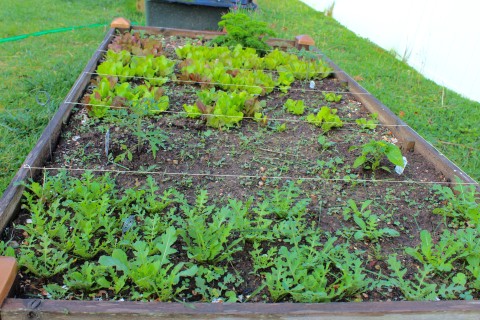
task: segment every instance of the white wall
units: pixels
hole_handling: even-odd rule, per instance
[[[404,57],[406,62],[428,78],[443,86],[453,90],[470,99],[480,102],[480,0],[363,0],[300,0],[317,10],[325,12],[334,2],[333,17],[343,25],[357,34],[370,40],[386,50],[395,50],[401,58]]]

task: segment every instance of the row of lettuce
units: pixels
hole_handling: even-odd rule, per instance
[[[117,108],[137,109],[143,108],[143,114],[158,114],[169,109],[169,98],[161,86],[169,82],[180,84],[190,84],[202,87],[197,92],[198,99],[193,105],[184,104],[184,111],[188,117],[195,118],[204,115],[208,125],[216,128],[229,127],[239,124],[244,117],[254,118],[258,121],[265,118],[261,111],[265,104],[258,98],[277,90],[287,93],[294,81],[299,80],[321,79],[327,77],[333,70],[319,59],[303,59],[297,55],[276,49],[261,57],[253,49],[236,46],[235,48],[198,46],[187,44],[176,49],[177,61],[172,60],[161,54],[135,55],[126,50],[110,50],[106,53],[105,60],[97,67],[96,87],[87,100],[91,116],[101,118],[106,116],[110,110]],[[318,115],[312,114],[310,118],[312,123],[322,123]],[[323,120],[336,122],[341,127],[341,120],[332,116]],[[327,113],[334,115],[337,110],[333,109]]]

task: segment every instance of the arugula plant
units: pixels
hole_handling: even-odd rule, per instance
[[[349,151],[361,149],[361,155],[355,159],[353,166],[355,169],[361,166],[365,169],[370,169],[374,171],[380,168],[386,171],[390,172],[389,168],[381,165],[381,161],[386,157],[392,164],[402,167],[404,167],[404,163],[402,154],[400,149],[395,145],[386,141],[380,140],[372,140],[360,146],[350,146]]]
[[[349,220],[354,216],[366,217],[372,215],[372,210],[368,209],[371,204],[372,204],[373,200],[366,200],[361,204],[360,209],[354,200],[348,198],[347,202],[348,206],[343,207],[343,217],[345,221]]]
[[[239,302],[235,289],[237,289],[243,283],[243,279],[237,274],[229,273],[225,267],[208,265],[208,266],[199,265],[197,273],[195,277],[195,285],[194,294],[201,295],[203,302],[208,302],[221,301],[229,303]]]
[[[70,272],[63,275],[64,280],[64,284],[69,288],[75,290],[83,290],[89,292],[95,291],[104,288],[97,280],[105,277],[107,273],[106,271],[106,267],[98,265],[92,262],[87,261],[78,268]]]
[[[28,245],[20,247],[19,258],[19,265],[27,269],[27,272],[31,273],[40,278],[48,278],[58,274],[68,269],[73,262],[73,259],[69,258],[66,252],[58,249],[53,246],[53,242],[47,234],[41,234],[36,237],[31,237],[26,239]]]
[[[384,237],[396,237],[401,236],[397,230],[390,228],[379,228],[378,223],[379,217],[373,213],[369,215],[363,217],[355,215],[353,217],[354,222],[358,225],[358,229],[354,229],[354,236],[356,240],[368,239],[375,242]]]
[[[392,272],[389,279],[381,282],[381,284],[390,287],[397,287],[402,293],[406,299],[411,301],[426,300],[431,300],[435,301],[441,298],[448,299],[457,299],[465,290],[465,286],[453,282],[448,285],[444,284],[438,285],[432,282],[430,275],[434,269],[431,265],[424,265],[423,269],[419,269],[415,272],[413,280],[405,279],[405,276],[408,270],[406,268],[402,269],[401,263],[397,260],[396,255],[391,255],[387,260],[389,267]]]
[[[181,228],[178,232],[186,244],[185,249],[189,258],[201,263],[217,263],[224,260],[231,261],[233,253],[241,251],[243,238],[233,238],[234,232],[238,231],[236,225],[231,222],[236,221],[231,218],[231,213],[228,207],[223,207],[218,209],[213,206],[205,206],[208,199],[207,191],[201,191],[197,197],[196,206],[190,206],[187,204],[182,205],[181,209],[186,216],[186,219],[179,221]]]
[[[0,241],[0,256],[4,256],[15,257],[15,252],[14,248],[9,245],[9,241]]]
[[[272,247],[267,250],[262,249],[260,242],[253,242],[253,249],[250,253],[253,263],[253,269],[251,274],[258,274],[258,270],[264,270],[274,266],[274,260],[278,251],[278,247]]]
[[[421,244],[414,248],[406,248],[405,252],[425,265],[429,265],[435,272],[450,272],[454,268],[453,263],[457,260],[465,256],[464,247],[464,243],[457,240],[456,236],[447,230],[442,234],[438,243],[434,244],[430,232],[423,230],[420,233]]]
[[[358,228],[352,228],[353,235],[356,240],[362,240],[367,239],[376,243],[380,238],[387,237],[396,237],[400,236],[399,232],[391,228],[379,228],[378,221],[379,223],[379,217],[372,212],[368,207],[373,201],[368,200],[363,203],[359,209],[356,203],[351,199],[347,200],[348,206],[344,208],[343,215],[345,220],[350,220],[352,217]]]
[[[271,213],[275,214],[275,216],[281,219],[286,219],[291,217],[296,218],[301,218],[306,213],[307,207],[311,200],[306,198],[301,198],[301,192],[300,188],[296,186],[294,182],[290,181],[280,189],[275,189],[268,194],[262,193],[264,200],[262,206]]]
[[[434,191],[445,204],[433,210],[433,214],[439,214],[445,217],[452,218],[456,224],[467,223],[470,225],[477,226],[480,224],[480,198],[474,186],[467,186],[460,184],[454,186],[453,190],[447,186],[435,185],[433,188]]]
[[[150,255],[149,245],[143,241],[138,241],[133,244],[134,253],[134,259],[129,259],[126,253],[120,249],[115,249],[111,256],[101,256],[98,263],[106,267],[115,267],[117,273],[121,272],[138,288],[142,290],[142,294],[137,297],[146,299],[154,295],[161,301],[170,301],[187,288],[184,285],[178,286],[181,278],[189,277],[193,277],[199,269],[195,265],[185,269],[185,263],[180,263],[175,265],[170,262],[170,256],[178,251],[171,247],[177,240],[177,230],[173,227],[169,227],[159,238],[155,245],[161,255]],[[112,280],[116,280],[113,276]]]
[[[69,292],[69,288],[64,286],[60,286],[60,285],[53,283],[49,283],[51,284],[44,285],[43,288],[46,293],[47,293],[46,296],[47,298],[57,300],[68,299],[71,295]]]
[[[368,290],[372,283],[366,276],[365,270],[362,266],[362,261],[348,251],[348,245],[335,245],[336,238],[332,237],[323,246],[319,241],[318,236],[310,236],[306,241],[306,245],[296,246],[289,249],[283,246],[279,250],[271,271],[265,273],[265,282],[272,298],[276,302],[288,297],[292,297],[294,301],[310,303],[337,300]]]
[[[323,106],[317,114],[309,114],[306,119],[308,123],[314,124],[316,126],[321,127],[324,132],[327,132],[336,127],[342,127],[343,123],[338,115],[336,115],[338,109],[331,109],[327,106]]]
[[[315,229],[307,224],[304,218],[295,217],[290,217],[290,218],[282,220],[277,223],[273,225],[273,235],[276,237],[273,239],[281,239],[285,243],[296,246]]]
[[[469,256],[466,258],[467,264],[465,268],[468,272],[469,273],[468,280],[469,287],[478,290],[480,290],[480,257],[476,256]]]

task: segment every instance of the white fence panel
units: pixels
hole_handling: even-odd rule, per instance
[[[333,17],[342,24],[357,34],[370,40],[388,51],[393,50],[410,65],[428,78],[443,86],[453,90],[470,99],[480,102],[480,0],[459,0],[455,1],[441,0],[337,0],[301,0],[316,10],[323,11],[327,10],[333,5]]]

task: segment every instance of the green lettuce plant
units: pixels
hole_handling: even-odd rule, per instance
[[[337,114],[337,109],[331,109],[327,106],[323,106],[317,114],[309,114],[306,119],[308,123],[314,124],[316,126],[321,127],[324,132],[327,132],[336,127],[342,127],[343,123],[340,118]]]
[[[305,108],[304,101],[302,100],[297,100],[287,99],[287,100],[284,105],[287,111],[295,115],[302,115],[304,112]]]

